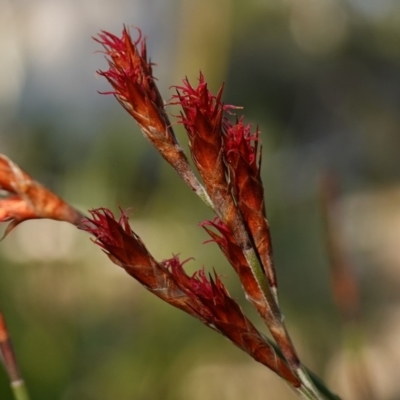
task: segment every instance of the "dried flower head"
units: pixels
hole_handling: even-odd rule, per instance
[[[5,235],[6,235],[21,222],[27,220],[32,219],[47,218],[71,223],[75,225],[79,225],[83,219],[83,215],[59,197],[34,180],[7,157],[0,154],[0,189],[6,193],[6,197],[0,199],[0,222],[11,221],[6,230]]]

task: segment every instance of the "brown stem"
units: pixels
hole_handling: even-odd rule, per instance
[[[2,355],[3,361],[11,382],[12,383],[22,380],[22,378],[13,349],[10,337],[8,332],[3,314],[0,311],[0,351]]]

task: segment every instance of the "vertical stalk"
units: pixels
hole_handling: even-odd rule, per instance
[[[15,400],[29,400],[29,397],[25,383],[20,372],[9,334],[7,328],[4,317],[0,310],[0,350],[1,358],[4,364],[6,370],[9,376],[11,389]]]

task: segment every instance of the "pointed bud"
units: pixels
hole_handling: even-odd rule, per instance
[[[246,225],[252,237],[257,251],[259,255],[270,285],[275,293],[277,284],[272,258],[272,247],[269,226],[266,217],[264,199],[264,189],[260,174],[261,160],[261,154],[258,149],[259,133],[258,127],[252,134],[250,125],[245,125],[242,117],[235,125],[229,124],[225,140],[225,156],[228,163],[232,185],[237,203]]]
[[[223,90],[222,85],[215,97],[208,89],[207,84],[202,73],[200,73],[199,84],[195,87],[191,86],[187,78],[183,82],[183,86],[176,86],[177,95],[173,96],[172,104],[180,104],[183,110],[183,114],[179,118],[179,122],[184,125],[188,133],[191,152],[193,160],[205,184],[207,190],[211,197],[216,190],[224,190],[227,185],[225,175],[225,168],[222,157],[222,143],[224,111],[234,107],[222,103],[221,98]]]
[[[158,147],[160,142],[166,141],[171,144],[175,144],[176,141],[173,132],[169,128],[170,123],[165,113],[163,100],[159,92],[152,74],[152,63],[147,58],[146,42],[139,29],[139,38],[135,41],[132,40],[129,30],[125,27],[122,32],[122,36],[118,37],[108,32],[102,31],[95,40],[101,44],[105,50],[104,52],[109,65],[109,69],[105,71],[98,71],[99,75],[104,76],[112,86],[115,91],[104,94],[114,94],[123,107],[133,116],[140,126],[147,137],[151,141]]]

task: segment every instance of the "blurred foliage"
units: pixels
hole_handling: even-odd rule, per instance
[[[329,268],[322,236],[322,226],[317,192],[319,175],[326,169],[336,171],[344,187],[342,205],[354,204],[342,222],[348,251],[357,270],[363,295],[363,315],[367,338],[377,338],[390,310],[398,310],[400,278],[393,270],[385,267],[380,251],[367,245],[374,242],[374,224],[350,227],[375,212],[385,212],[384,207],[361,207],[367,193],[381,193],[388,198],[399,184],[400,108],[400,8],[397,2],[387,0],[379,2],[319,0],[185,1],[147,2],[160,9],[162,17],[151,11],[152,23],[144,0],[134,2],[140,12],[129,14],[124,1],[112,24],[117,34],[124,23],[141,27],[149,39],[151,59],[157,62],[155,71],[166,99],[173,93],[167,88],[187,75],[194,80],[201,68],[214,91],[225,80],[225,102],[243,106],[247,120],[261,126],[263,146],[263,175],[283,308],[301,356],[321,375],[334,380],[334,360],[341,354],[342,338],[341,324],[330,294]],[[38,221],[22,224],[0,246],[0,301],[12,334],[15,348],[33,399],[87,400],[128,399],[195,399],[200,398],[233,400],[247,397],[251,387],[252,398],[293,398],[269,372],[258,366],[211,331],[154,298],[113,264],[89,240],[86,234],[60,224]],[[196,224],[212,216],[149,145],[129,117],[110,96],[96,96],[95,90],[103,90],[105,84],[94,78],[86,88],[92,95],[93,102],[69,91],[67,77],[54,70],[65,91],[48,83],[34,84],[40,76],[33,59],[28,57],[29,42],[23,30],[19,38],[25,53],[25,81],[21,83],[19,96],[1,112],[0,148],[37,179],[83,210],[94,207],[132,207],[132,226],[159,260],[180,252],[182,258],[194,257],[187,270],[215,267],[255,321],[257,317],[245,301],[233,273],[213,244],[201,245],[208,238]],[[97,45],[89,41],[99,28],[91,19],[91,30],[84,39],[87,52],[77,50],[76,59],[91,58],[92,70],[103,67],[100,55],[91,56]],[[2,2],[0,6],[13,13],[17,30],[30,15],[21,15],[23,2]],[[379,398],[390,400],[400,397],[399,382],[386,381]],[[383,232],[399,232],[398,204],[389,216]],[[12,399],[5,375],[0,374],[0,399]],[[81,73],[78,60],[69,73],[78,81]],[[183,130],[177,126],[178,138],[187,146]],[[391,264],[400,265],[400,257],[391,257]],[[81,11],[77,3],[72,3],[77,17]],[[389,251],[397,253],[396,239]]]

